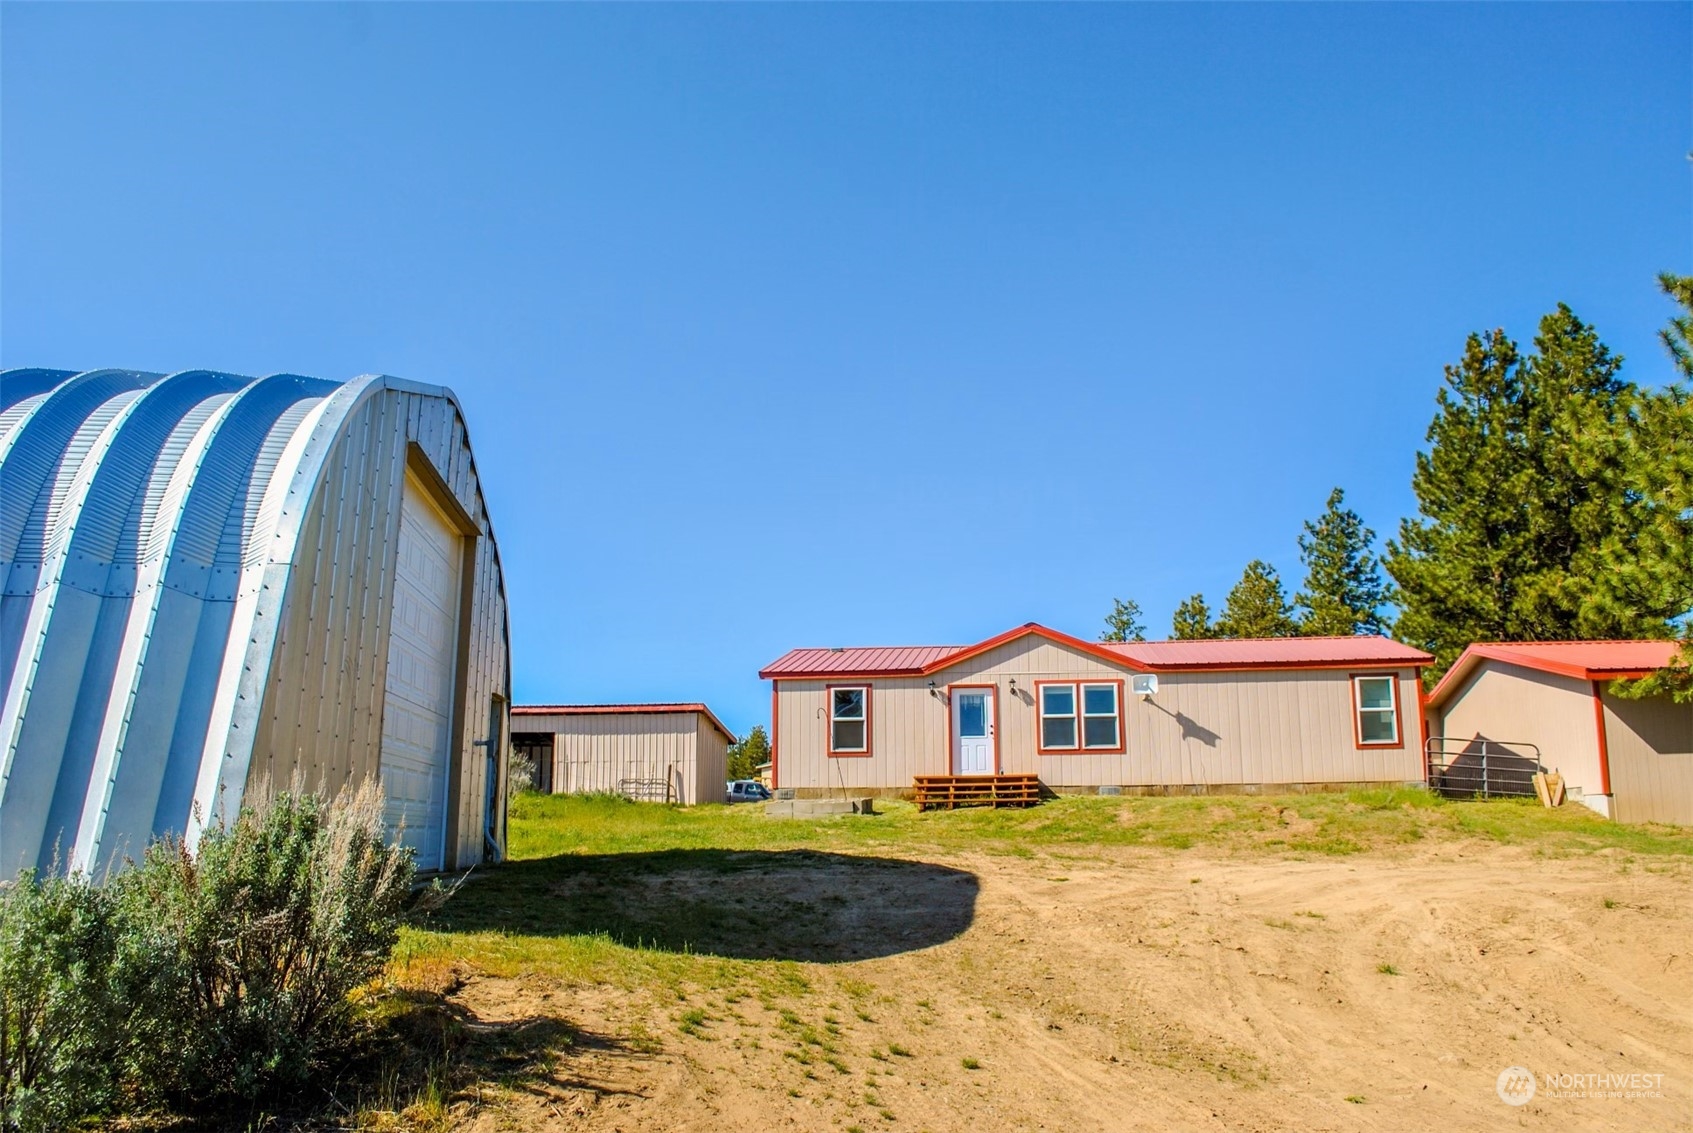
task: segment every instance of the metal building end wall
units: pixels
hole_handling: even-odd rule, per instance
[[[467,538],[464,664],[452,751],[453,838],[448,864],[470,864],[503,840],[503,812],[484,814],[489,799],[503,798],[503,761],[485,762],[486,741],[507,735],[501,706],[509,702],[509,634],[498,554],[457,401],[448,390],[373,375],[342,383],[291,375],[251,378],[200,370],[165,376],[125,370],[0,372],[0,866],[0,880],[32,867],[101,871],[169,832],[188,838],[236,811],[249,784],[264,778],[334,791],[380,769],[386,614],[397,516],[407,460],[425,460],[476,528]]]

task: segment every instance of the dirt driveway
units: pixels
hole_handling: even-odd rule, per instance
[[[485,1026],[561,1014],[582,1036],[525,1088],[454,1106],[459,1125],[475,1129],[648,1130],[1064,1130],[1665,1130],[1693,1128],[1693,873],[1684,862],[1605,856],[1550,861],[1522,849],[1468,846],[1303,861],[1217,859],[1190,852],[1127,851],[1075,858],[937,857],[935,870],[873,880],[902,921],[970,886],[974,916],[949,940],[905,951],[889,944],[889,920],[861,914],[877,893],[851,892],[851,877],[767,880],[834,895],[840,949],[869,959],[781,965],[795,974],[790,991],[739,985],[612,990],[532,977],[467,977],[452,998]],[[1658,1097],[1553,1096],[1545,1075],[1646,1074],[1613,1087]],[[1499,1072],[1516,1065],[1534,1072],[1538,1096],[1517,1108],[1495,1093]],[[1570,1078],[1564,1090],[1604,1091],[1602,1082]],[[673,875],[655,884],[673,890],[696,882]]]

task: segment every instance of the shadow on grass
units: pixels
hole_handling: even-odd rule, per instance
[[[311,1080],[242,1109],[185,1116],[159,1112],[126,1117],[121,1124],[99,1127],[136,1133],[251,1133],[255,1130],[298,1133],[347,1128],[402,1129],[444,1127],[445,1116],[455,1100],[480,1099],[486,1086],[532,1096],[545,1105],[570,1104],[571,1098],[646,1097],[639,1088],[622,1087],[584,1072],[584,1056],[594,1054],[637,1064],[654,1056],[650,1044],[586,1030],[555,1015],[533,1012],[505,1017],[485,1017],[453,996],[460,984],[443,989],[402,988],[374,1002],[361,1039],[322,1068]]]
[[[406,1097],[428,1094],[432,1085],[439,1096],[448,1097],[487,1082],[545,1098],[580,1089],[602,1097],[619,1094],[643,1096],[638,1090],[619,1089],[572,1073],[571,1066],[589,1052],[639,1059],[651,1054],[639,1044],[580,1028],[555,1015],[532,1012],[505,1018],[483,1018],[471,1007],[450,997],[457,984],[445,992],[403,989],[384,1004],[385,1019],[360,1059],[348,1067],[365,1096],[361,1101],[382,1108],[402,1108]],[[350,1092],[344,1084],[331,1092],[343,1096]]]
[[[809,851],[737,851],[699,849],[604,855],[565,855],[503,864],[464,888],[430,922],[431,929],[461,932],[495,931],[546,936],[602,934],[623,944],[740,959],[840,962],[887,956],[940,944],[963,933],[972,922],[979,883],[972,873],[920,862]]]

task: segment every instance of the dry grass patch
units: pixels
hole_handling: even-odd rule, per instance
[[[1445,803],[1415,791],[1283,798],[1060,799],[1027,812],[918,813],[895,803],[883,815],[800,822],[767,819],[753,807],[668,808],[603,799],[522,798],[513,811],[511,863],[488,870],[428,923],[405,931],[390,978],[471,1017],[462,1039],[440,1047],[433,1079],[408,1081],[420,1101],[387,1109],[384,1121],[474,1129],[908,1128],[976,1133],[985,1128],[1120,1128],[1123,1096],[1151,1098],[1137,1114],[1163,1127],[1244,1126],[1489,1129],[1498,1059],[1600,1055],[1639,1033],[1664,1050],[1693,1049],[1663,965],[1693,921],[1679,900],[1693,871],[1693,831],[1618,827],[1591,815],[1508,803]],[[1564,977],[1601,960],[1641,994]],[[1649,1126],[1693,1119],[1685,1101],[1630,1113]],[[1660,1069],[1693,1079],[1693,1063]],[[1569,1128],[1601,1127],[1575,1112]]]

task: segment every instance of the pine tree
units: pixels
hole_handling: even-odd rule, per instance
[[[1113,599],[1113,610],[1105,617],[1106,629],[1099,638],[1103,642],[1140,642],[1145,640],[1141,609],[1134,600]]]
[[[1303,589],[1295,596],[1294,605],[1300,610],[1299,631],[1311,636],[1340,636],[1384,633],[1387,623],[1380,610],[1390,599],[1390,592],[1380,574],[1379,563],[1372,551],[1376,533],[1364,525],[1357,512],[1343,507],[1344,491],[1336,486],[1329,495],[1325,511],[1316,521],[1307,521],[1298,543],[1307,574]]]
[[[1541,320],[1533,354],[1524,358],[1502,330],[1468,337],[1463,359],[1448,368],[1428,435],[1430,451],[1418,454],[1413,483],[1421,516],[1402,521],[1398,540],[1390,541],[1384,562],[1398,589],[1397,637],[1436,654],[1429,678],[1437,677],[1469,643],[1484,640],[1564,640],[1583,637],[1661,637],[1663,620],[1602,600],[1602,550],[1637,523],[1626,486],[1629,443],[1638,391],[1619,376],[1621,363],[1569,309],[1563,305]]]
[[[1261,638],[1291,636],[1299,632],[1279,576],[1273,567],[1260,560],[1254,560],[1246,567],[1242,577],[1228,595],[1223,612],[1214,627],[1218,636],[1236,638]]]
[[[1664,274],[1658,278],[1663,289],[1681,308],[1661,335],[1680,380],[1644,396],[1629,455],[1629,485],[1641,523],[1633,530],[1612,536],[1606,548],[1604,578],[1607,603],[1629,610],[1643,610],[1672,621],[1693,611],[1693,394],[1684,383],[1693,379],[1693,278]],[[1639,682],[1621,682],[1617,690],[1627,697],[1667,693],[1682,701],[1693,700],[1693,621],[1683,621],[1680,653],[1668,669]]]
[[[1184,600],[1175,610],[1172,621],[1172,638],[1178,640],[1214,639],[1218,635],[1210,619],[1210,611],[1202,593],[1197,593]]]
[[[1668,631],[1661,617],[1641,616],[1642,612],[1606,607],[1600,600],[1603,547],[1616,537],[1630,542],[1641,523],[1629,485],[1630,451],[1641,398],[1639,388],[1621,377],[1622,358],[1612,354],[1595,333],[1563,304],[1541,321],[1533,355],[1525,363],[1526,448],[1534,475],[1523,512],[1544,564],[1539,574],[1523,581],[1518,606],[1538,637],[1634,638],[1663,636]]]
[[[757,770],[760,765],[770,760],[770,747],[767,733],[763,725],[755,725],[745,738],[730,746],[728,750],[727,775],[730,780],[752,779],[757,777]]]

